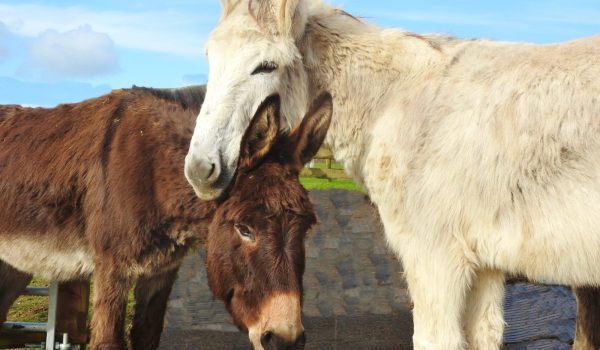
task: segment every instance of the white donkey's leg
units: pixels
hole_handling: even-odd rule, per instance
[[[461,255],[452,253],[453,249],[440,247],[424,244],[412,244],[401,250],[406,254],[401,253],[410,294],[414,304],[413,314],[414,324],[414,332],[413,339],[414,349],[457,350],[465,349],[466,343],[464,339],[462,318],[466,302],[466,296],[469,288],[472,271],[471,265]]]
[[[414,332],[413,337],[414,350],[463,350],[467,346],[464,336],[463,315],[477,257],[461,239],[460,233],[454,234],[445,230],[456,226],[443,224],[435,225],[422,223],[421,227],[410,227],[406,215],[412,215],[396,207],[401,200],[392,189],[396,182],[403,183],[399,178],[390,177],[390,174],[401,174],[401,170],[375,173],[371,183],[367,183],[373,202],[377,204],[387,240],[390,246],[399,257],[402,262],[409,291],[414,306],[413,311]],[[440,232],[432,232],[433,227],[441,227]],[[382,178],[390,182],[389,186],[382,182]],[[422,222],[418,219],[411,218],[413,222]]]
[[[503,306],[505,283],[505,279],[504,275],[501,271],[490,269],[478,270],[473,280],[473,285],[468,295],[467,306],[464,316],[466,337],[469,345],[469,349],[476,350],[495,350],[501,347],[503,340],[504,323],[503,314]]]

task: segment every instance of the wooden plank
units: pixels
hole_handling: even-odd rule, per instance
[[[321,148],[320,148],[315,157],[315,158],[320,159],[325,159],[327,158],[332,159],[334,158],[333,153],[328,149],[323,147]]]
[[[35,333],[46,332],[47,328],[47,323],[29,322],[6,322],[1,325],[2,330],[13,332],[20,332]]]
[[[320,178],[325,178],[334,180],[335,179],[351,179],[353,178],[343,170],[329,169],[307,168],[303,168],[300,175],[302,176]]]
[[[20,348],[29,343],[35,343],[39,344],[46,340],[46,336],[45,332],[37,333],[24,333],[18,332],[2,331],[0,334],[0,349]]]
[[[62,339],[62,333],[68,333],[70,344],[86,344],[89,339],[88,322],[87,318],[88,314],[90,291],[90,286],[89,281],[74,281],[72,282],[62,283],[59,288],[58,299],[57,324],[57,330],[60,335],[56,339]]]

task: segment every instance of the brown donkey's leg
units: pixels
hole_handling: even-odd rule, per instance
[[[0,324],[5,323],[9,308],[25,288],[32,278],[32,276],[17,270],[11,266],[0,260]]]
[[[596,350],[600,349],[600,288],[585,287],[587,288],[579,288],[573,289],[577,298],[577,313],[576,338],[572,349],[581,350]]]
[[[90,345],[92,350],[121,350],[126,348],[125,342],[124,329],[125,318],[128,290],[130,286],[130,281],[123,272],[118,267],[123,264],[109,261],[96,262],[93,279],[94,283],[93,310],[93,315],[91,325],[91,332],[92,332]]]
[[[163,329],[163,322],[168,299],[173,285],[177,276],[178,266],[177,268],[159,275],[142,278],[138,280],[135,290],[135,296],[136,304],[132,330],[130,335],[131,339],[132,350],[153,350],[158,348],[161,334]]]

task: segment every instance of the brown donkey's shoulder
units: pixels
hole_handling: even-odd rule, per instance
[[[155,92],[160,90],[135,88],[130,90],[123,90],[119,92],[125,100],[120,116],[119,125],[114,130],[103,167],[106,179],[110,186],[104,186],[110,193],[105,194],[109,203],[108,207],[115,211],[111,215],[128,228],[140,223],[127,222],[133,219],[143,222],[145,227],[153,227],[168,234],[189,235],[180,239],[204,238],[206,234],[205,222],[213,213],[213,204],[200,201],[195,195],[192,188],[185,179],[183,166],[198,111],[177,100],[156,96]]]

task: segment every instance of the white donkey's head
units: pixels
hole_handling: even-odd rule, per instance
[[[282,128],[289,129],[300,121],[286,119],[303,114],[308,106],[307,96],[308,84],[301,56],[296,44],[302,37],[306,23],[305,0],[222,0],[223,14],[217,27],[212,33],[206,47],[206,52],[209,62],[209,79],[205,100],[200,113],[185,163],[185,175],[201,199],[216,199],[229,185],[237,167],[241,139],[252,117],[265,98],[275,93],[281,95],[282,117]]]

